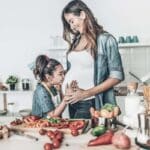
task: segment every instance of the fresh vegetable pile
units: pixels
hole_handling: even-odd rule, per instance
[[[114,133],[112,130],[108,130],[106,132],[103,127],[98,128],[100,127],[99,126],[95,128],[94,128],[92,132],[94,132],[94,135],[98,135],[99,133],[99,136],[97,138],[93,139],[88,142],[88,146],[96,146],[105,145],[112,144],[116,147],[120,149],[129,149],[131,147],[131,143],[130,139],[125,133],[121,132]]]
[[[58,148],[60,148],[61,144],[63,140],[64,136],[63,132],[57,130],[53,131],[52,130],[40,129],[39,132],[39,134],[43,136],[43,135],[47,135],[50,139],[51,141],[49,143],[45,143],[44,146],[44,150],[52,150]]]
[[[90,109],[91,114],[92,116],[97,118],[101,117],[106,118],[112,118],[118,116],[120,114],[120,110],[119,106],[108,103],[107,103],[99,110],[101,111],[98,111],[93,108]]]
[[[92,132],[92,135],[97,136],[99,136],[105,133],[106,131],[106,127],[104,125],[100,125],[96,127],[92,130],[91,134]]]

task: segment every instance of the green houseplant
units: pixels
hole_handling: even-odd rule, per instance
[[[10,90],[15,90],[15,86],[17,82],[18,84],[18,77],[14,76],[16,75],[11,75],[7,78],[6,83],[7,84],[9,84],[10,88]]]

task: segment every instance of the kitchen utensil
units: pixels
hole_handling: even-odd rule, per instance
[[[86,129],[89,123],[89,120],[86,120],[83,128],[81,132],[81,134],[86,133]]]
[[[120,125],[118,126],[126,127],[127,126],[127,129],[133,130],[133,128],[129,126],[128,126],[123,123],[116,119],[113,119],[111,123],[115,125]]]
[[[139,142],[137,138],[135,138],[135,144],[136,144],[142,148],[146,150],[149,150],[150,148],[150,144],[146,143],[144,144],[140,142]]]
[[[145,85],[147,85],[147,83],[143,82],[138,76],[133,73],[129,71],[129,74],[135,78],[141,83]]]
[[[141,83],[145,85],[147,85],[146,80],[147,82],[150,78],[150,72],[141,78],[140,78],[136,75],[130,71],[129,70],[129,74],[135,78]]]
[[[40,140],[36,137],[32,135],[26,134],[25,135],[24,131],[12,129],[10,130],[14,132],[14,134],[21,136],[28,137],[26,138],[32,139],[36,141]]]
[[[92,120],[90,119],[91,120],[86,120],[85,126],[83,128],[81,133],[83,134],[88,132],[90,130],[92,126]]]

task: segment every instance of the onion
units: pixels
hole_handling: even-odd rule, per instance
[[[123,149],[127,149],[131,147],[131,143],[130,139],[127,135],[122,132],[118,133],[115,133],[112,139],[112,144],[118,148]]]

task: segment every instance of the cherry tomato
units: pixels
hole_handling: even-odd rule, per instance
[[[50,131],[46,131],[48,132],[46,133],[49,138],[52,139],[56,136],[55,135],[53,131],[49,130]]]
[[[61,131],[57,130],[54,130],[56,131],[53,131],[55,135]]]
[[[77,129],[73,129],[72,128],[71,133],[73,136],[78,136],[79,134],[79,133]]]
[[[58,132],[55,136],[55,138],[61,142],[63,138],[63,133],[62,132]]]
[[[54,148],[59,148],[60,146],[60,141],[56,139],[55,140],[54,138],[52,143]]]
[[[41,118],[38,116],[37,116],[32,115],[28,117],[30,118],[34,121],[35,121]]]
[[[40,129],[39,132],[40,135],[45,135],[47,132],[48,131],[44,129]]]
[[[70,121],[69,127],[72,131],[72,129],[77,129],[78,130],[83,128],[85,123],[83,120],[79,120],[71,122]]]
[[[50,143],[45,143],[44,146],[44,150],[53,150],[53,145]]]

